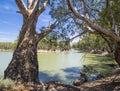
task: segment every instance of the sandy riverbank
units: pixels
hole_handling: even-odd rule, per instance
[[[62,52],[59,50],[54,50],[56,51],[52,50],[46,50],[38,49],[37,52],[40,53],[44,53],[55,52]]]
[[[37,52],[40,53],[44,53],[57,52],[63,52],[59,50],[48,50],[38,49]],[[9,49],[0,49],[0,52],[10,52],[15,50]]]

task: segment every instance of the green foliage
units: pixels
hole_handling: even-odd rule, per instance
[[[38,45],[38,49],[45,49],[49,50],[52,49],[53,50],[58,49],[65,48],[69,49],[70,45],[69,41],[63,41],[58,38],[57,34],[56,34],[53,32],[51,33],[45,37],[45,38],[40,41]]]
[[[13,87],[14,83],[13,81],[9,79],[5,79],[5,80],[0,79],[0,89],[11,89]]]
[[[38,47],[38,49],[51,49],[55,47],[57,48],[58,43],[57,36],[55,35],[49,35],[51,34],[48,35],[43,39],[39,42]]]
[[[100,18],[98,19],[100,22],[100,24],[101,26],[109,29],[114,28],[115,30],[115,27],[112,27],[116,25],[118,28],[120,25],[120,10],[119,12],[120,8],[120,0],[107,0],[109,1],[105,3],[107,3],[105,7],[106,8],[103,8],[101,12],[99,14]]]
[[[112,69],[113,69],[112,66],[109,66],[113,64],[114,66],[115,64],[114,58],[105,56],[101,56],[98,54],[91,54],[87,53],[85,57],[84,64],[85,66],[86,64],[85,69],[87,66],[88,71],[89,69],[88,75],[90,72],[90,74],[95,71],[97,71],[101,74],[106,74],[106,75],[110,74]]]
[[[99,50],[105,49],[110,50],[108,45],[104,39],[99,35],[89,34],[91,33],[87,33],[82,36],[80,41],[72,45],[74,46],[71,47],[75,48],[79,48],[77,49],[88,51],[96,49]]]
[[[57,35],[59,36],[59,39],[63,40],[61,41],[65,41],[69,38],[71,37],[69,36],[74,36],[75,33],[79,31],[79,30],[76,25],[73,19],[72,13],[69,11],[68,6],[65,0],[54,0],[51,5],[51,9],[49,13],[50,14],[52,19],[56,20],[60,21],[59,22],[55,28],[55,31],[57,31]]]
[[[15,49],[16,45],[17,45],[15,41],[15,43],[9,42],[0,42],[0,49],[9,50],[11,50]]]

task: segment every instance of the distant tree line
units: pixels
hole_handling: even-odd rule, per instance
[[[3,50],[14,50],[16,46],[16,42],[0,42],[0,49]]]
[[[65,50],[69,50],[70,48],[70,41],[66,40],[60,40],[57,35],[51,34],[48,35],[40,41],[38,45],[38,49],[51,50],[61,50],[61,51]]]
[[[61,40],[59,40],[57,35],[55,35],[49,34],[49,35],[42,39],[39,43],[37,48],[39,49],[48,50],[69,50],[70,48],[70,42],[68,41],[63,40],[65,41]],[[0,42],[0,49],[3,50],[13,50],[17,47],[16,46],[18,40],[14,41],[16,42]]]
[[[80,40],[76,43],[75,42],[72,46],[73,48],[82,50],[86,51],[97,50],[105,51],[105,50],[109,52],[110,53],[112,53],[114,48],[114,45],[112,45],[112,42],[107,40],[107,38],[103,36],[98,34],[99,35],[92,34],[88,32],[88,33],[85,34],[81,36]]]

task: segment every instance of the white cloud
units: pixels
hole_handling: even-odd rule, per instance
[[[0,37],[0,42],[14,42],[15,40],[15,38],[8,38]]]
[[[11,24],[7,21],[2,21],[1,23],[7,24]]]
[[[4,9],[9,10],[13,9],[12,6],[8,5],[7,5],[3,7]]]
[[[9,36],[11,35],[7,36],[9,35],[4,35],[0,36],[0,42],[14,42],[16,38],[16,36],[11,36],[13,35]]]
[[[0,37],[0,42],[14,42],[14,39],[10,38],[8,38]]]
[[[14,10],[12,11],[16,10],[16,6],[11,5],[13,4],[8,4],[8,3],[4,5],[3,8],[7,10]]]
[[[7,35],[5,36],[10,35],[14,36],[19,33],[17,32],[13,32],[15,33],[9,32],[0,32],[0,36],[2,36]]]
[[[16,23],[13,23],[10,21],[0,19],[0,24],[2,24],[14,26],[18,27],[20,30],[21,26]]]
[[[7,13],[9,13],[16,11],[16,7],[10,4],[3,4],[5,5],[0,5],[0,9],[1,7],[0,11],[6,13],[5,11],[7,11]],[[10,12],[8,12],[8,11],[9,11]]]
[[[14,32],[2,32],[4,31],[0,32],[0,42],[14,42],[14,41],[17,37],[18,33],[16,32],[12,33]]]

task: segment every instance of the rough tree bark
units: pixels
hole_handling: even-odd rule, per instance
[[[27,82],[31,81],[38,82],[38,70],[37,55],[37,45],[38,41],[36,41],[37,36],[36,38],[35,35],[36,37],[35,26],[37,24],[35,24],[37,21],[36,20],[32,21],[33,20],[28,18],[26,20],[25,18],[25,23],[23,25],[20,35],[19,41],[16,49],[13,55],[12,61],[11,62],[5,71],[4,77],[7,78],[11,78],[13,80],[17,80]],[[34,23],[30,23],[32,22]],[[24,32],[25,30],[25,34]]]
[[[115,59],[119,66],[120,66],[120,37],[118,36],[113,32],[107,29],[103,28],[100,26],[96,24],[95,24],[87,18],[87,17],[80,14],[76,11],[72,5],[70,0],[66,0],[69,8],[71,10],[75,17],[81,20],[82,20],[87,23],[88,26],[92,28],[92,29],[97,31],[98,32],[107,36],[112,40],[114,41],[114,45],[117,45],[115,47],[115,51],[114,56],[115,54]]]
[[[47,4],[48,0],[45,0],[42,6],[40,8],[39,6],[40,0],[26,0],[28,1],[27,4],[28,4],[26,8],[26,6],[23,1],[24,0],[15,0],[15,1],[18,6],[20,11],[18,12],[21,13],[23,16],[23,23],[19,36],[18,44],[13,54],[13,57],[10,63],[4,73],[4,79],[9,78],[16,81],[25,82],[29,82],[38,83],[39,81],[38,75],[39,73],[38,69],[37,52],[37,45],[40,40],[45,37],[48,33],[52,31],[52,30],[55,26],[55,23],[50,25],[43,33],[38,34],[36,31],[36,25],[39,15],[44,11]]]
[[[116,61],[119,65],[120,67],[120,42],[117,42],[116,45],[114,55],[115,55],[115,59]]]
[[[107,39],[104,35],[100,34],[100,35],[104,40],[104,42],[105,40],[109,48],[107,51],[110,53],[113,53],[114,52],[113,48],[111,44],[112,43],[111,40]]]

